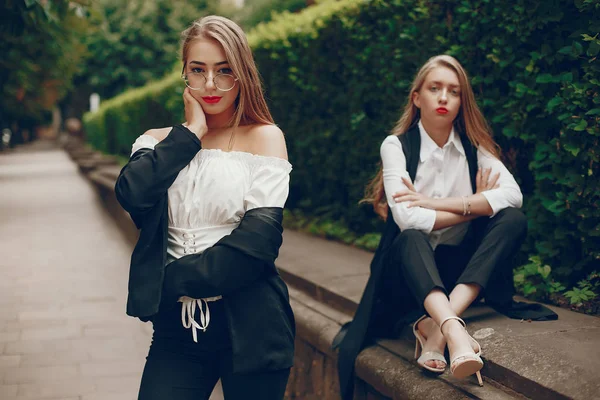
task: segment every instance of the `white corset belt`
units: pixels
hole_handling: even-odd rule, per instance
[[[231,233],[240,224],[236,222],[231,224],[205,227],[194,229],[187,229],[172,227],[168,227],[168,236],[167,261],[171,262],[186,255],[200,253],[213,245],[221,238]],[[197,330],[206,331],[209,325],[210,319],[210,312],[208,303],[222,299],[222,296],[198,299],[183,296],[178,301],[182,303],[181,316],[182,323],[184,327],[192,330],[192,335],[194,342],[197,342]],[[196,308],[199,312],[199,321],[196,320]]]

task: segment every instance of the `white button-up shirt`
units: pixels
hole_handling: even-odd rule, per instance
[[[442,198],[468,196],[473,194],[466,155],[458,134],[452,129],[446,144],[441,148],[433,141],[419,120],[418,127],[420,132],[421,144],[417,172],[413,184],[417,192],[432,198]],[[432,232],[436,217],[436,211],[419,207],[408,208],[408,202],[396,203],[392,197],[394,193],[408,190],[402,180],[402,176],[410,180],[406,165],[406,159],[400,142],[396,136],[390,135],[382,143],[380,151],[383,167],[383,175],[386,198],[394,219],[401,230],[414,229],[422,231],[429,235],[429,239],[433,249],[439,244],[457,245],[462,241],[469,227],[469,222],[449,227]],[[491,168],[491,177],[499,172],[498,188],[482,192],[493,210],[492,218],[501,210],[509,207],[518,208],[522,207],[522,193],[514,178],[502,162],[483,149],[477,149],[478,168],[484,169]]]

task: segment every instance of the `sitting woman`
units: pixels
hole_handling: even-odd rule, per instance
[[[459,316],[481,295],[485,295],[486,302],[499,305],[512,304],[512,260],[526,237],[527,223],[521,210],[522,195],[518,184],[499,158],[499,147],[492,138],[490,130],[475,101],[474,94],[465,71],[458,61],[451,56],[441,55],[427,61],[415,78],[403,113],[392,133],[381,144],[382,169],[367,189],[367,201],[372,202],[378,214],[387,219],[386,227],[371,266],[371,275],[353,322],[338,335],[340,345],[339,368],[342,398],[351,398],[353,365],[356,357],[369,338],[380,335],[382,323],[388,325],[419,310],[425,314],[414,323],[413,330],[416,340],[415,358],[422,368],[441,374],[448,364],[443,354],[447,345],[450,357],[450,371],[456,378],[464,378],[476,373],[480,386],[482,382],[479,371],[483,366],[481,346],[467,333],[465,322]],[[385,319],[378,318],[382,308],[393,310]]]

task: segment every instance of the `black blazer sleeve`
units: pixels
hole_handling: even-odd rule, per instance
[[[179,297],[184,296],[195,298],[203,298],[229,294],[253,283],[262,277],[277,273],[274,263],[282,243],[282,229],[281,225],[282,209],[277,207],[264,207],[251,210],[246,213],[240,224],[234,231],[200,254],[188,255],[172,262],[166,267],[163,297],[165,301],[176,301]]]
[[[129,161],[122,169],[116,182],[115,189],[116,197],[123,208],[130,213],[139,227],[138,222],[134,216],[153,207],[157,202],[167,191],[179,173],[193,158],[201,148],[201,143],[196,135],[183,126],[177,125],[171,130],[167,137],[155,146],[154,150],[146,149],[140,149],[133,154]]]

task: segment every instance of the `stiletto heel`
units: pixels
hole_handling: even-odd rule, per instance
[[[443,325],[450,320],[457,320],[464,328],[471,342],[477,345],[478,350],[477,352],[473,351],[460,354],[453,356],[450,363],[451,367],[450,368],[452,375],[457,378],[462,379],[474,374],[476,375],[479,385],[483,387],[483,383],[480,372],[483,366],[483,362],[481,358],[482,349],[479,343],[475,339],[470,336],[466,330],[466,324],[461,318],[453,316],[444,319],[440,324],[440,330],[442,330]]]
[[[424,315],[416,321],[413,326],[413,333],[416,339],[415,348],[415,358],[417,362],[420,367],[432,372],[439,373],[443,373],[446,368],[437,368],[429,366],[425,364],[427,361],[434,360],[443,362],[447,366],[447,362],[444,356],[438,352],[430,351],[421,354],[424,344],[426,340],[425,339],[418,330],[417,325],[424,319],[428,317]]]

